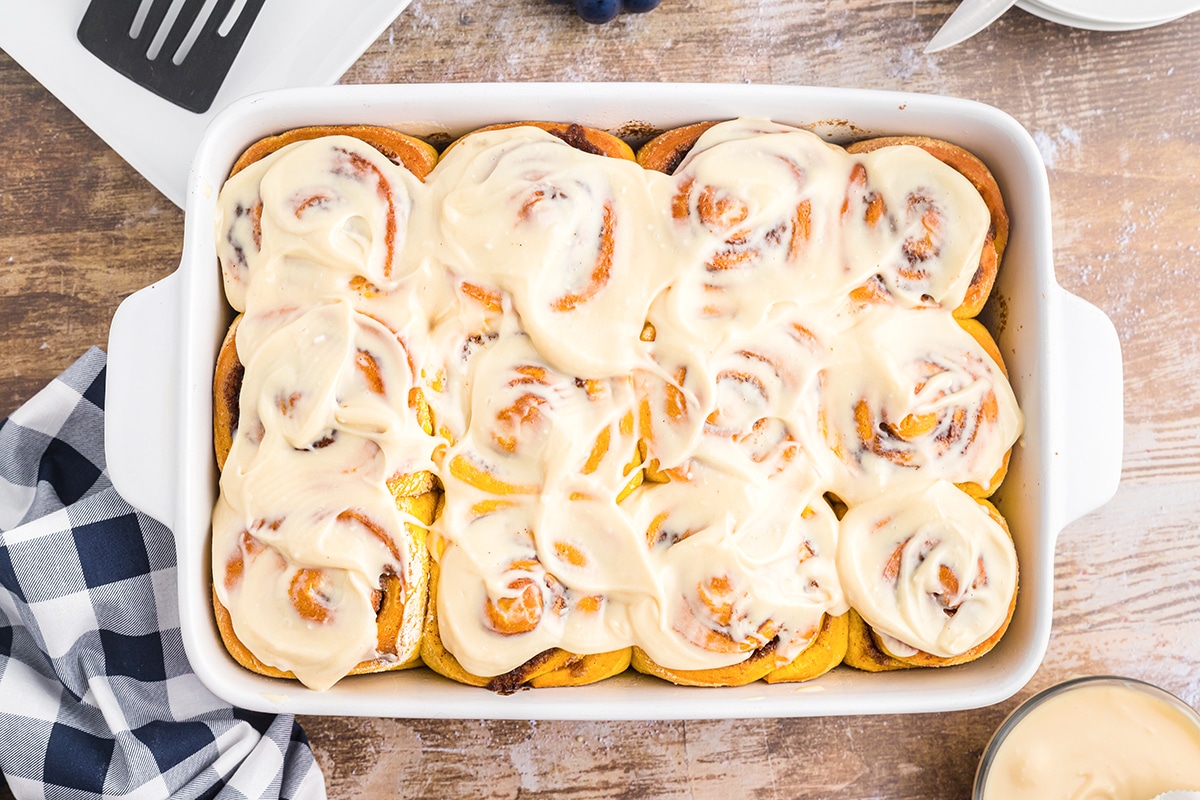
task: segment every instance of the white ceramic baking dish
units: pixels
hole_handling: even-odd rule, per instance
[[[990,106],[941,96],[782,86],[671,84],[461,84],[457,85],[359,86],[283,91],[242,100],[214,119],[199,147],[190,176],[182,259],[178,272],[126,299],[114,317],[110,341],[106,435],[109,471],[116,487],[132,504],[171,526],[178,550],[179,621],[188,657],[203,682],[217,695],[239,706],[266,711],[367,716],[571,719],[733,718],[931,712],[986,706],[1013,696],[1035,672],[1043,657],[1051,627],[1055,538],[1064,526],[1110,499],[1119,481],[1123,423],[1121,359],[1116,331],[1103,312],[1063,290],[1054,280],[1050,204],[1045,169],[1033,140],[1015,120]],[[209,523],[218,480],[213,457],[210,390],[214,358],[229,319],[213,245],[215,199],[229,168],[248,143],[294,126],[339,123],[383,124],[418,135],[451,138],[483,124],[524,119],[568,120],[628,134],[739,115],[763,116],[813,129],[837,142],[885,134],[926,134],[951,140],[973,151],[991,166],[1005,195],[1012,220],[1011,238],[989,312],[1028,423],[997,501],[1013,529],[1021,565],[1021,586],[1012,626],[996,650],[976,662],[947,669],[868,674],[841,667],[811,683],[719,689],[682,688],[632,673],[588,687],[526,691],[508,697],[453,683],[424,669],[347,679],[325,693],[313,692],[293,682],[262,678],[235,665],[220,643],[210,609]]]

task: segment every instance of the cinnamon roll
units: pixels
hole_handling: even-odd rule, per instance
[[[902,214],[910,231],[901,247],[902,259],[892,258],[890,269],[859,289],[868,295],[880,293],[882,283],[909,296],[911,302],[930,298],[953,311],[956,318],[971,318],[979,314],[989,297],[1008,240],[1009,220],[999,187],[985,164],[975,155],[954,144],[936,138],[916,136],[892,136],[864,140],[847,145],[847,153],[865,156],[862,169],[855,173],[847,194],[847,214],[856,203],[868,227],[873,216]],[[898,204],[899,194],[893,192],[889,205],[888,193],[868,184],[881,163],[897,158],[911,159],[913,154],[896,156],[908,147],[916,147],[957,171],[974,189],[986,208],[987,222],[972,222],[976,235],[983,230],[977,258],[969,256],[955,280],[949,280],[954,273],[949,271],[942,277],[937,274],[939,267],[954,268],[958,257],[949,255],[959,244],[946,237],[952,228],[966,223],[956,218],[967,205],[976,205],[970,192],[961,187],[950,189],[956,202],[942,202],[936,197],[951,186],[929,182],[912,185]],[[943,294],[938,291],[940,286],[952,287]],[[967,283],[961,292],[957,283]],[[879,156],[884,151],[893,155]]]
[[[670,279],[670,240],[661,221],[644,211],[661,205],[668,189],[666,179],[650,182],[625,147],[627,157],[600,156],[580,150],[541,128],[525,125],[474,132],[460,139],[444,153],[428,182],[432,188],[423,221],[437,245],[431,259],[449,273],[465,276],[510,305],[537,349],[560,371],[587,379],[627,372],[644,361],[646,348],[639,339],[650,303]]]
[[[546,492],[554,483],[572,475],[586,476],[597,493],[615,498],[631,479],[635,446],[633,383],[629,377],[603,380],[566,375],[553,368],[524,334],[502,336],[473,359],[468,379],[471,410],[468,427],[445,455],[445,468],[451,478],[497,494],[527,494],[512,487],[530,487]],[[471,469],[487,472],[487,478],[475,477]]]
[[[822,457],[826,450],[816,433],[819,410],[819,372],[828,355],[831,333],[814,320],[785,306],[775,308],[755,329],[726,332],[721,343],[705,348],[677,330],[659,338],[657,328],[650,326],[653,366],[633,373],[638,395],[640,446],[645,459],[647,480],[664,481],[663,471],[684,462],[699,446],[724,448],[718,459],[734,469],[780,470],[802,462],[815,481],[826,481],[827,467],[813,456]]]
[[[434,528],[437,536],[434,598],[427,618],[421,657],[433,670],[457,680],[506,692],[524,685],[571,685],[598,680],[625,669],[629,658],[625,612],[618,598],[648,592],[650,575],[631,531],[622,527],[614,502],[587,498],[577,491],[552,507],[535,497],[500,499],[480,494],[474,503],[446,507]]]
[[[650,316],[655,325],[670,324],[705,342],[714,341],[728,328],[755,327],[778,303],[820,307],[849,290],[852,283],[838,260],[839,224],[838,203],[850,164],[843,150],[809,132],[765,120],[739,119],[706,127],[674,170],[670,212],[676,240],[685,253],[681,271]],[[655,157],[652,152],[643,156],[644,163]]]
[[[820,429],[840,465],[829,488],[850,505],[865,500],[891,488],[945,479],[961,485],[975,495],[988,496],[995,490],[1006,471],[1010,451],[1024,423],[996,347],[982,325],[968,321],[967,325],[935,311],[894,312],[881,307],[837,340],[830,365],[821,372]]]
[[[227,300],[236,311],[245,311],[252,272],[259,268],[301,270],[306,278],[323,283],[321,294],[385,286],[411,269],[399,263],[405,256],[408,221],[416,188],[432,168],[436,152],[426,143],[383,128],[314,128],[280,135],[251,146],[238,161],[238,171],[222,188],[217,210],[217,251],[222,269]],[[268,274],[256,282],[271,289],[293,288],[302,281],[283,281]],[[292,298],[292,302],[267,300],[285,308],[301,298]],[[275,244],[264,253],[264,239]],[[402,160],[394,163],[385,153]],[[378,142],[381,151],[367,142]]]
[[[683,468],[671,470],[669,483],[645,484],[626,503],[638,529],[643,530],[657,569],[662,593],[658,600],[644,600],[631,609],[635,642],[632,665],[638,671],[684,685],[739,685],[758,680],[797,661],[820,637],[825,618],[845,613],[845,605],[833,558],[837,539],[837,521],[828,505],[818,495],[797,504],[802,488],[782,477],[766,477],[756,482],[697,459]]]
[[[837,558],[846,597],[858,616],[853,620],[847,664],[874,671],[911,666],[945,666],[973,660],[990,650],[1006,630],[1015,607],[1018,573],[1016,552],[1004,518],[988,501],[972,497],[942,480],[918,490],[888,493],[851,508],[842,520]],[[870,642],[863,641],[864,631],[869,628]]]

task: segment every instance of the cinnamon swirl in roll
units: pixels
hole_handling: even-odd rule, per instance
[[[995,344],[982,326],[969,320],[967,325],[935,311],[898,313],[880,308],[837,340],[831,362],[821,373],[820,429],[839,462],[829,489],[851,505],[896,487],[948,479],[978,496],[990,496],[1004,476],[1011,448],[1022,431],[1022,418]]]
[[[674,238],[685,253],[678,276],[652,312],[651,322],[685,330],[705,341],[716,341],[728,328],[756,327],[776,304],[787,303],[817,308],[828,307],[852,288],[855,280],[841,265],[838,207],[851,164],[844,151],[809,132],[764,120],[744,119],[706,127],[672,172],[671,214]]]
[[[446,274],[469,281],[511,307],[523,330],[555,368],[586,378],[628,371],[643,362],[645,349],[639,339],[651,301],[669,283],[672,259],[665,221],[646,211],[662,206],[667,188],[665,181],[648,181],[627,147],[613,156],[582,150],[538,126],[522,125],[477,131],[458,140],[445,152],[434,171],[423,223],[438,242],[431,258]]]
[[[834,560],[838,523],[830,507],[816,494],[804,504],[802,489],[786,477],[740,476],[699,458],[683,469],[671,470],[669,483],[646,484],[628,501],[631,515],[645,531],[663,591],[660,600],[641,602],[631,610],[636,641],[632,664],[636,670],[679,684],[701,686],[741,685],[772,675],[785,680],[790,666],[808,660],[829,640],[827,620],[844,613],[845,607]],[[826,658],[811,677],[837,664]]]

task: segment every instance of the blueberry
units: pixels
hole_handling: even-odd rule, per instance
[[[623,7],[624,11],[632,13],[644,13],[652,10],[659,6],[661,0],[623,0]]]
[[[578,14],[584,21],[596,24],[602,24],[607,23],[614,19],[622,11],[622,0],[575,0],[575,7]]]

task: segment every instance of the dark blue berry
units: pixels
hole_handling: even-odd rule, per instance
[[[609,22],[618,16],[622,9],[622,0],[575,0],[575,7],[578,14],[584,21],[596,24],[603,24]]]
[[[623,10],[632,13],[644,13],[652,10],[659,6],[661,0],[623,0]]]

